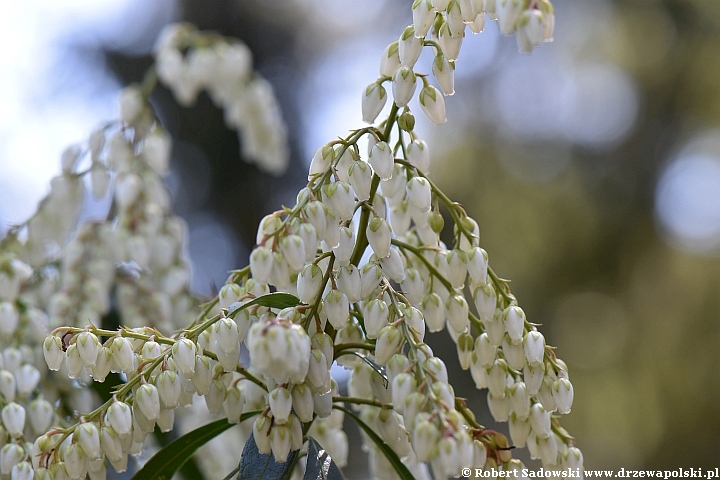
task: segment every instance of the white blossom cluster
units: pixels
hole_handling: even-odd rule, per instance
[[[534,47],[553,40],[554,24],[554,8],[548,0],[416,0],[412,4],[413,24],[405,29],[398,40],[390,43],[382,54],[380,66],[380,77],[366,88],[363,94],[362,111],[363,119],[369,123],[374,122],[386,103],[388,95],[382,83],[391,82],[394,101],[399,107],[406,107],[414,95],[421,80],[422,86],[418,98],[422,110],[433,123],[440,125],[446,121],[444,96],[453,95],[455,62],[458,58],[467,27],[473,33],[483,32],[486,15],[498,22],[501,33],[507,35],[515,33],[520,51],[529,54]],[[425,46],[433,48],[432,74],[440,88],[430,85],[427,79],[428,75],[413,70]]]
[[[254,162],[263,170],[274,175],[279,175],[285,171],[289,158],[286,127],[278,104],[270,84],[252,69],[252,56],[248,47],[239,41],[227,39],[218,35],[201,33],[190,24],[174,24],[166,27],[160,36],[156,46],[156,61],[158,78],[171,89],[178,102],[184,106],[192,105],[201,91],[206,90],[213,102],[224,110],[226,125],[238,131],[243,158]]]
[[[487,252],[479,246],[479,225],[429,179],[430,147],[416,135],[409,103],[421,78],[420,107],[436,125],[445,121],[443,94],[411,69],[425,45],[437,50],[432,72],[445,95],[453,94],[452,73],[466,27],[480,32],[486,14],[499,21],[502,33],[516,33],[523,52],[552,37],[553,9],[548,1],[495,0],[415,0],[412,25],[383,53],[380,79],[364,91],[363,120],[373,124],[389,97],[382,84],[392,80],[392,105],[387,119],[318,148],[310,163],[307,187],[299,192],[296,203],[263,218],[247,267],[233,272],[214,300],[196,317],[187,291],[188,265],[182,254],[185,228],[171,213],[161,174],[166,171],[171,140],[153,118],[144,86],[125,89],[121,101],[122,127],[113,134],[107,127],[90,137],[90,169],[77,173],[80,150],[72,161],[63,159],[63,184],[83,189],[82,175],[89,172],[92,189],[100,197],[112,185],[111,221],[81,226],[69,244],[64,238],[76,219],[66,219],[45,230],[27,227],[27,240],[16,236],[2,242],[10,253],[0,261],[0,340],[5,341],[0,372],[1,416],[0,474],[16,479],[104,479],[107,463],[119,471],[126,469],[129,455],[140,453],[149,432],[174,428],[176,410],[202,397],[209,412],[240,424],[245,437],[252,433],[259,451],[285,463],[290,452],[302,449],[308,435],[316,439],[340,468],[346,464],[349,448],[342,424],[348,414],[369,428],[362,437],[374,477],[397,479],[391,460],[375,441],[380,438],[418,479],[457,477],[463,467],[521,471],[523,463],[511,456],[510,446],[525,447],[547,469],[582,468],[582,454],[557,419],[571,410],[574,392],[566,367],[521,308],[506,283],[489,268]],[[203,87],[227,110],[246,113],[244,81],[254,81],[245,47],[214,36],[201,35],[186,25],[169,28],[158,45],[158,75],[183,103],[191,103]],[[41,376],[37,366],[33,342],[40,343],[47,366],[69,378],[103,382],[110,372],[121,373],[126,380],[108,402],[67,425],[41,396],[33,396]],[[479,424],[467,402],[456,397],[445,364],[425,341],[426,334],[444,330],[454,339],[460,364],[487,395],[490,412],[497,421],[509,423],[510,438]],[[109,308],[112,289],[125,326],[115,331],[95,326]],[[276,308],[260,301],[274,291],[295,295],[301,303]],[[343,396],[330,371],[335,363],[350,370],[347,396]],[[448,211],[453,227],[450,242],[440,240],[445,224],[440,205]],[[243,117],[263,132],[271,125],[253,117]],[[54,184],[52,194],[75,198]],[[48,323],[65,322],[45,337]],[[35,256],[23,262],[23,253],[31,250]],[[367,152],[357,145],[366,137]]]

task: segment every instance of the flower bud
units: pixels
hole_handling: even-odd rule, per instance
[[[310,351],[309,361],[309,367],[306,379],[306,383],[313,387],[316,392],[325,393],[330,388],[330,376],[326,357],[319,349],[314,349]]]
[[[551,420],[550,413],[539,403],[534,403],[530,409],[529,420],[530,425],[534,433],[540,438],[548,438],[551,434]]]
[[[363,120],[367,123],[372,124],[382,110],[387,100],[387,93],[384,87],[380,84],[376,82],[372,82],[364,91],[362,101],[362,114]]]
[[[477,469],[482,469],[485,465],[487,458],[487,449],[482,441],[476,439],[472,441],[473,449],[473,453],[472,466]]]
[[[531,53],[533,48],[540,45],[544,42],[546,29],[545,22],[545,15],[539,10],[534,9],[530,10],[525,10],[520,16],[517,22],[517,27],[516,38],[520,52],[528,54]]]
[[[453,61],[457,60],[462,43],[463,36],[453,36],[447,23],[443,23],[439,30],[438,39],[440,45],[443,53],[449,61]]]
[[[384,273],[388,278],[395,282],[400,283],[405,280],[405,268],[402,257],[397,248],[391,248],[388,256],[379,260]]]
[[[97,459],[101,457],[100,438],[99,430],[94,422],[86,422],[79,425],[76,430],[77,434],[78,442],[83,449],[86,456],[90,459]]]
[[[32,365],[25,363],[15,372],[16,382],[16,387],[19,394],[23,396],[29,396],[37,387],[41,377],[39,370]]]
[[[66,366],[68,370],[68,377],[72,379],[78,378],[83,370],[84,364],[79,354],[76,344],[71,344],[68,348],[66,354]]]
[[[340,265],[344,265],[348,264],[352,255],[355,245],[355,238],[353,229],[346,227],[340,227],[339,242],[337,246],[333,247],[333,251],[336,260]]]
[[[8,301],[0,302],[0,334],[7,336],[12,335],[15,331],[19,322],[19,314],[14,304]]]
[[[273,455],[276,462],[283,463],[286,461],[290,450],[290,429],[284,425],[274,425],[270,433],[270,442]]]
[[[565,466],[573,471],[579,470],[582,471],[583,467],[583,455],[581,451],[577,447],[571,446],[563,453],[563,462]]]
[[[297,235],[289,235],[280,239],[280,249],[291,270],[295,272],[300,271],[305,263],[305,248],[304,243],[301,237]]]
[[[151,421],[155,420],[159,417],[160,409],[160,401],[157,388],[151,384],[145,384],[140,386],[136,392],[135,402],[144,416]]]
[[[29,462],[23,461],[13,466],[11,473],[11,480],[33,480],[34,474],[32,467]]]
[[[181,390],[180,379],[175,371],[169,370],[164,370],[157,375],[155,382],[161,404],[165,408],[177,408]]]
[[[414,33],[417,37],[424,37],[435,19],[435,12],[430,0],[415,0],[412,5]]]
[[[554,435],[550,435],[545,438],[538,436],[537,439],[538,450],[542,464],[547,467],[553,466],[557,464],[558,450],[558,446],[557,441]]]
[[[508,420],[510,412],[510,402],[508,396],[494,396],[492,392],[488,392],[487,401],[490,412],[494,419],[499,422],[505,422]]]
[[[363,307],[363,315],[365,322],[365,328],[368,338],[375,339],[382,328],[386,326],[389,320],[389,313],[387,305],[382,299],[373,299]]]
[[[239,346],[239,337],[238,328],[235,322],[232,318],[221,318],[216,324],[217,331],[216,336],[218,344],[223,351],[227,353],[236,350]]]
[[[552,389],[553,398],[554,400],[559,414],[566,414],[570,412],[574,396],[574,390],[570,381],[564,378],[560,378],[554,381]]]
[[[392,400],[394,407],[398,412],[403,413],[406,400],[410,394],[417,391],[417,381],[411,374],[402,372],[396,375],[392,382]]]
[[[314,407],[313,400],[313,393],[308,385],[304,383],[294,386],[291,393],[292,399],[292,406],[296,415],[301,422],[306,423],[311,421],[313,417],[313,411]]]
[[[457,343],[457,347],[458,357],[462,369],[465,370],[469,369],[472,357],[474,342],[472,336],[468,333],[462,333],[458,338]]]
[[[323,197],[327,199],[324,203],[330,203],[337,215],[339,221],[343,222],[351,219],[354,213],[355,202],[354,197],[354,193],[351,187],[347,182],[340,181],[322,186]]]
[[[513,33],[516,29],[517,23],[524,8],[524,2],[521,0],[496,0],[496,10],[498,27],[503,35],[508,35]]]
[[[235,386],[227,390],[226,396],[223,405],[224,411],[229,423],[239,423],[243,411],[244,401],[241,390]]]
[[[427,419],[419,422],[415,427],[412,434],[412,444],[418,460],[422,462],[427,462],[433,459],[437,454],[438,443],[441,438],[441,433],[432,420]]]
[[[311,263],[303,267],[297,279],[297,289],[300,300],[308,304],[313,304],[320,291],[323,275],[322,271],[318,265]]]
[[[399,39],[398,48],[399,57],[401,66],[412,68],[417,61],[422,51],[423,45],[423,38],[416,36],[414,27],[412,25],[405,28]]]
[[[381,56],[381,59],[379,71],[381,77],[392,77],[400,67],[399,48],[399,41],[395,41],[388,45]]]
[[[356,195],[359,201],[363,202],[369,200],[370,194],[373,171],[369,164],[367,162],[360,160],[355,160],[350,166],[348,172],[349,180]]]
[[[384,366],[396,352],[402,343],[404,339],[396,326],[388,325],[381,329],[377,335],[377,339],[375,351],[375,358],[377,363]]]
[[[133,123],[140,115],[144,107],[144,100],[140,89],[138,85],[134,85],[124,88],[120,93],[119,103],[120,105],[120,119],[125,123]]]
[[[90,332],[82,332],[77,336],[76,343],[80,357],[86,366],[94,366],[97,358],[98,350],[100,345],[96,336]]]
[[[278,425],[283,425],[287,422],[291,412],[292,404],[292,397],[290,392],[285,388],[281,387],[277,387],[270,392],[268,396],[268,400],[271,411],[274,418],[274,423]]]
[[[134,354],[133,349],[128,339],[120,336],[113,338],[112,342],[109,347],[113,366],[112,371],[119,371],[128,372],[132,370],[134,366]]]
[[[474,291],[473,295],[478,313],[482,321],[486,323],[493,320],[497,302],[497,295],[491,284],[482,284]]]
[[[326,144],[315,151],[310,165],[308,179],[309,181],[312,176],[323,173],[329,168],[334,156],[334,151],[332,145]]]
[[[366,231],[366,235],[369,243],[378,258],[385,258],[390,254],[391,238],[390,226],[385,219],[375,216],[374,216],[368,224]]]
[[[102,426],[100,433],[100,441],[103,453],[113,462],[120,460],[123,455],[123,447],[119,435],[112,426]]]
[[[313,201],[308,203],[304,209],[304,213],[308,221],[314,226],[318,238],[323,238],[325,235],[327,226],[326,222],[325,207],[320,201]]]
[[[414,166],[422,172],[427,173],[429,170],[430,163],[429,150],[427,144],[422,140],[415,138],[408,146],[406,150],[407,160]]]
[[[2,421],[7,431],[11,436],[16,438],[22,436],[25,425],[26,415],[25,409],[20,405],[14,402],[11,402],[3,408],[1,413]]]
[[[223,403],[227,392],[227,388],[224,382],[220,379],[215,379],[211,384],[209,392],[205,397],[206,405],[211,414],[215,415],[220,414],[223,408]]]
[[[545,346],[545,340],[543,334],[536,330],[532,330],[526,334],[523,341],[523,345],[526,359],[530,365],[535,366],[542,364],[544,358]]]
[[[239,301],[239,299],[243,292],[240,286],[236,284],[232,283],[227,284],[223,285],[218,294],[218,304],[220,308],[227,308],[234,303]]]
[[[321,418],[326,418],[330,416],[332,412],[332,391],[329,390],[325,393],[321,394],[316,391],[313,395],[313,405],[314,411],[317,416]]]
[[[323,304],[326,314],[331,325],[337,330],[342,328],[347,324],[349,316],[349,302],[347,296],[342,292],[338,290],[332,290],[325,296]]]
[[[468,316],[469,312],[469,307],[464,297],[460,294],[449,296],[446,304],[447,318],[450,325],[457,333],[463,333],[469,326],[469,320]]]
[[[392,87],[394,100],[395,104],[399,107],[405,107],[413,97],[417,86],[417,78],[410,66],[401,66],[393,76],[393,83]]]
[[[62,349],[62,342],[59,337],[52,335],[46,338],[43,343],[43,352],[45,360],[50,370],[54,371],[58,371],[61,366],[65,356],[65,354]]]
[[[346,294],[346,295],[350,303],[360,301],[361,286],[361,282],[359,270],[354,265],[350,264],[350,265],[339,267],[337,275],[337,281],[338,289]]]
[[[195,359],[196,353],[196,345],[190,340],[186,338],[181,338],[172,346],[172,357],[175,361],[179,369],[183,374],[185,378],[192,378],[195,371],[195,367],[196,363]]]
[[[118,435],[124,435],[130,433],[132,429],[132,414],[129,405],[123,402],[115,401],[109,406],[106,416],[106,421]]]
[[[522,342],[523,336],[525,317],[524,311],[520,307],[512,306],[505,309],[502,316],[506,331],[511,339],[511,343],[516,344]]]
[[[431,85],[426,85],[421,91],[419,97],[419,102],[423,111],[430,120],[436,125],[440,125],[446,122],[446,113],[444,97],[438,89]]]
[[[272,424],[271,419],[263,415],[259,415],[253,424],[253,436],[259,451],[263,454],[271,454],[270,429]]]
[[[25,457],[25,453],[23,449],[20,445],[13,443],[9,443],[2,447],[0,451],[0,474],[9,476],[12,472],[12,468],[17,464]]]
[[[394,158],[392,150],[385,141],[379,141],[372,148],[369,155],[369,162],[375,172],[381,179],[386,180],[391,178],[393,174],[394,162]]]
[[[501,398],[505,396],[505,392],[507,372],[507,363],[502,359],[496,359],[490,369],[488,369],[488,388],[495,398]]]
[[[439,53],[435,58],[432,64],[432,72],[445,95],[452,95],[455,93],[454,86],[454,63],[451,64],[443,54]]]
[[[212,371],[209,358],[203,355],[199,355],[195,357],[195,371],[191,378],[192,383],[196,390],[198,395],[206,395],[209,391],[212,380]]]

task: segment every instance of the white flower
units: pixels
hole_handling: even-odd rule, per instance
[[[379,71],[381,77],[393,77],[396,71],[400,68],[399,47],[399,42],[395,41],[388,45],[382,54]]]
[[[0,302],[0,334],[7,336],[12,335],[15,331],[19,322],[19,314],[14,304],[8,301]]]
[[[487,401],[490,412],[494,419],[499,422],[505,422],[508,420],[510,412],[510,402],[508,396],[494,396],[489,390],[487,397]]]
[[[344,265],[348,264],[352,255],[355,245],[355,238],[353,229],[346,227],[340,227],[339,244],[332,250],[339,265]]]
[[[22,436],[25,425],[26,415],[25,409],[20,405],[14,402],[11,402],[2,409],[1,415],[3,424],[10,435],[16,438]]]
[[[308,203],[304,209],[304,213],[308,220],[314,227],[318,238],[324,238],[327,226],[326,221],[326,216],[325,212],[326,208],[320,201],[313,201]]]
[[[134,359],[133,349],[127,338],[117,336],[113,340],[109,347],[114,368],[111,369],[114,371],[119,371],[128,372],[133,369]]]
[[[283,463],[286,461],[290,450],[290,431],[288,427],[284,425],[274,425],[270,433],[270,442],[273,455],[276,462]]]
[[[515,414],[511,414],[509,418],[509,428],[510,434],[513,444],[521,448],[525,446],[531,430],[530,424],[527,419],[521,420]]]
[[[468,23],[468,27],[474,34],[480,33],[484,30],[485,22],[485,13],[479,13],[472,22]]]
[[[452,65],[443,54],[439,53],[435,58],[432,64],[432,72],[439,84],[445,95],[452,95],[455,93],[454,86],[454,62]]]
[[[62,340],[56,336],[52,335],[47,337],[43,343],[43,352],[45,360],[50,370],[54,371],[58,371],[61,366],[65,356],[62,347]]]
[[[81,332],[76,339],[76,343],[80,357],[86,366],[94,366],[96,361],[99,347],[100,346],[99,341],[93,333],[89,332]]]
[[[123,455],[123,448],[121,440],[118,433],[116,431],[112,426],[102,426],[100,433],[100,440],[103,453],[113,462],[115,462],[121,459]]]
[[[385,365],[396,352],[402,343],[404,339],[397,327],[392,325],[384,326],[377,335],[377,339],[375,351],[375,359],[378,364]]]
[[[410,203],[421,212],[427,212],[431,210],[432,197],[431,186],[427,179],[423,177],[414,177],[409,181],[407,183],[407,197]]]
[[[322,271],[318,265],[312,263],[304,266],[297,278],[297,289],[300,300],[308,304],[313,304],[316,298],[321,292],[319,291],[321,286],[323,275]]]
[[[376,255],[380,258],[385,258],[390,254],[391,238],[390,226],[385,219],[375,216],[374,215],[368,224],[366,231],[366,235],[369,243]]]
[[[522,342],[523,336],[525,317],[524,311],[519,306],[512,306],[505,309],[502,316],[506,331],[511,339],[511,343],[516,344]]]
[[[451,0],[447,8],[447,12],[446,16],[447,20],[447,24],[453,37],[462,37],[464,33],[465,25],[460,5],[457,0]]]
[[[517,41],[520,52],[528,54],[531,53],[533,48],[542,44],[545,38],[545,16],[539,9],[525,10],[521,15],[518,21],[518,26],[516,34]]]
[[[356,160],[349,166],[348,174],[350,183],[357,197],[358,201],[362,202],[369,200],[370,195],[373,170],[367,162],[360,160]]]
[[[369,162],[376,174],[383,180],[387,180],[393,177],[394,161],[394,156],[392,150],[385,141],[381,141],[372,146],[369,156]]]
[[[33,480],[34,473],[32,467],[28,462],[24,461],[17,464],[13,466],[11,473],[11,480]]]
[[[353,215],[355,206],[354,193],[350,185],[345,182],[339,181],[323,186],[323,196],[326,200],[324,203],[331,205],[336,213],[339,221],[346,221],[351,219]]]
[[[395,72],[393,79],[393,95],[395,104],[399,107],[405,107],[413,96],[417,86],[417,78],[411,67],[407,66],[403,66]]]
[[[367,123],[373,123],[385,105],[387,98],[387,93],[384,87],[376,82],[372,83],[364,90],[362,100],[362,119]]]
[[[237,325],[232,318],[222,318],[215,324],[216,332],[216,336],[218,344],[223,351],[227,353],[232,352],[239,347],[239,334]]]
[[[347,324],[349,317],[349,301],[346,294],[338,290],[330,290],[324,298],[324,309],[330,323],[337,331],[342,328]]]
[[[468,315],[469,311],[469,307],[463,295],[459,294],[449,296],[446,302],[447,319],[450,325],[458,334],[466,330],[469,326],[469,320]]]
[[[275,424],[282,425],[286,423],[290,415],[293,404],[291,393],[285,388],[281,387],[277,387],[268,394],[268,400]]]
[[[276,318],[267,318],[254,324],[249,330],[246,344],[253,364],[261,373],[274,379],[279,383],[290,381],[297,383],[302,383],[307,373],[309,367],[310,341],[306,331],[301,327],[281,317]]]
[[[337,272],[337,283],[339,290],[345,293],[350,303],[351,302],[356,302],[360,300],[361,290],[361,282],[359,270],[354,265],[350,264],[350,265],[340,267]]]
[[[475,304],[481,319],[485,323],[493,320],[496,308],[497,297],[494,288],[489,284],[482,284],[473,293]]]
[[[156,420],[159,416],[160,412],[160,401],[157,388],[151,384],[145,384],[140,386],[136,392],[135,401],[142,414],[150,421]]]
[[[414,66],[422,51],[424,38],[416,36],[414,27],[412,25],[405,28],[399,40],[399,57],[401,66],[411,68]]]
[[[244,400],[240,389],[236,387],[232,387],[227,390],[226,397],[223,404],[223,408],[229,423],[239,423],[241,415],[243,410]]]
[[[144,107],[144,101],[140,90],[138,86],[130,86],[123,89],[120,94],[119,105],[120,103],[120,119],[126,123],[133,123],[140,115]]]
[[[0,454],[0,472],[4,475],[10,475],[13,467],[21,461],[25,457],[25,453],[23,449],[20,445],[13,443],[9,443],[2,447]]]
[[[559,414],[566,414],[570,412],[574,396],[574,390],[570,381],[564,378],[560,378],[553,383],[553,397]]]
[[[387,325],[389,318],[389,314],[387,305],[382,299],[373,299],[363,307],[363,315],[365,322],[365,328],[367,336],[372,339],[376,338],[382,328]]]
[[[422,302],[421,308],[425,321],[430,332],[439,332],[445,327],[445,314],[444,303],[439,295],[433,292],[426,295]]]
[[[419,102],[423,111],[430,120],[436,125],[440,125],[446,122],[446,115],[444,98],[441,92],[433,86],[427,84],[421,91],[419,97]]]
[[[176,372],[171,370],[166,370],[159,373],[155,379],[155,383],[161,404],[164,408],[175,408],[179,405],[179,401],[181,390],[180,378]]]
[[[301,237],[297,235],[290,235],[283,237],[280,241],[280,248],[284,256],[285,260],[293,271],[300,271],[305,263],[305,248],[304,243]]]
[[[447,23],[444,23],[439,30],[438,40],[443,53],[449,62],[457,60],[462,43],[463,36],[457,37],[453,36]]]
[[[432,420],[427,419],[419,422],[415,427],[412,433],[412,445],[418,460],[423,462],[427,462],[434,459],[433,452],[437,452],[438,443],[441,437],[440,431]]]
[[[435,12],[430,0],[414,0],[412,7],[414,34],[418,37],[424,37],[435,19]]]
[[[534,403],[530,409],[529,417],[529,422],[534,433],[540,438],[546,438],[551,435],[551,420],[550,413],[539,403]]]
[[[41,376],[39,370],[32,365],[25,363],[15,373],[17,390],[20,395],[30,395],[38,385]]]
[[[498,19],[498,26],[502,34],[507,35],[512,34],[516,30],[517,23],[524,8],[524,2],[521,0],[496,0],[496,11]]]
[[[462,369],[465,370],[469,369],[472,357],[474,342],[473,338],[470,334],[466,332],[461,334],[458,338],[457,343],[457,349],[458,357]]]
[[[130,407],[124,402],[115,401],[110,406],[106,414],[106,420],[116,433],[120,435],[124,435],[131,432],[132,428],[132,416]]]
[[[313,411],[314,407],[313,402],[313,393],[310,387],[304,383],[302,383],[294,386],[291,393],[292,397],[292,406],[296,415],[301,422],[305,423],[311,421],[313,417]]]
[[[101,457],[100,436],[99,430],[94,422],[87,422],[85,423],[81,423],[77,428],[77,434],[78,442],[83,449],[84,454],[91,459],[97,459]]]
[[[422,172],[427,173],[430,165],[430,159],[428,146],[424,141],[416,138],[407,146],[407,160]]]
[[[323,352],[318,349],[312,349],[309,356],[309,366],[307,375],[304,382],[308,384],[317,392],[323,394],[329,390],[330,386],[330,376],[326,358]]]
[[[28,408],[28,419],[32,428],[35,433],[44,433],[50,428],[54,414],[54,410],[52,404],[40,396],[31,402]]]
[[[387,277],[400,284],[405,278],[405,269],[402,258],[397,248],[391,248],[388,256],[384,258],[380,259],[383,271]]]
[[[220,414],[223,408],[223,403],[227,392],[227,388],[224,382],[219,379],[215,379],[211,384],[209,391],[205,398],[206,405],[210,413],[214,415]]]
[[[450,0],[432,0],[432,4],[434,8],[438,11],[442,11],[446,9],[448,6],[450,2]]]
[[[310,180],[312,176],[324,173],[329,168],[330,164],[334,157],[334,150],[332,145],[326,144],[315,151],[310,165],[308,179]]]
[[[199,355],[195,357],[195,371],[191,379],[192,383],[196,390],[198,395],[206,395],[209,391],[210,386],[212,382],[212,369],[209,358],[203,355]]]

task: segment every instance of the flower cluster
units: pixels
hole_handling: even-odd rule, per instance
[[[418,479],[457,477],[463,467],[512,470],[524,468],[510,453],[510,443],[524,447],[548,469],[582,468],[582,455],[557,419],[570,411],[574,395],[567,368],[519,306],[506,281],[495,275],[480,244],[478,224],[429,179],[430,153],[428,145],[416,135],[409,103],[421,78],[420,107],[434,124],[445,122],[444,95],[453,94],[453,72],[466,27],[481,32],[486,15],[498,20],[502,33],[516,33],[523,52],[552,37],[553,9],[548,1],[491,0],[415,0],[412,25],[382,55],[379,79],[363,92],[363,119],[373,124],[390,96],[382,84],[392,82],[392,101],[387,119],[318,148],[310,163],[307,186],[298,193],[295,205],[267,215],[260,223],[248,266],[235,272],[199,315],[191,315],[187,263],[182,254],[184,227],[171,213],[160,175],[166,171],[171,141],[155,120],[147,101],[148,84],[126,89],[121,97],[121,129],[104,128],[90,138],[90,181],[95,194],[102,197],[112,183],[112,220],[82,225],[69,243],[63,239],[72,222],[66,219],[41,234],[28,222],[28,238],[23,244],[17,236],[5,242],[11,252],[27,252],[27,245],[56,245],[55,278],[48,273],[48,255],[30,262],[37,270],[11,256],[0,260],[0,338],[27,336],[20,322],[37,325],[46,366],[70,378],[101,382],[113,371],[126,379],[106,403],[69,424],[46,430],[59,419],[40,395],[26,404],[41,378],[28,353],[11,345],[3,351],[0,384],[4,445],[0,454],[0,474],[19,478],[103,478],[107,462],[120,472],[126,468],[129,455],[139,453],[149,432],[174,428],[176,410],[202,397],[210,414],[223,415],[253,437],[259,451],[282,463],[312,435],[342,468],[347,462],[348,441],[341,424],[347,415],[360,423],[371,470],[377,478],[393,478],[396,458]],[[250,72],[247,48],[184,26],[170,27],[159,42],[157,74],[183,103],[191,103],[203,87],[225,110],[234,125],[266,131],[272,124],[247,114],[249,85],[260,80]],[[456,397],[444,362],[426,342],[426,334],[445,330],[454,339],[461,368],[469,371],[478,389],[486,389],[490,413],[498,422],[508,422],[510,437],[479,424],[466,401]],[[433,74],[441,90],[429,84],[427,76],[412,70],[424,46],[434,48]],[[95,326],[109,309],[112,290],[125,327],[113,331]],[[77,156],[63,161],[65,183],[82,186]],[[350,370],[346,397],[330,373],[334,363]],[[41,308],[49,311],[53,323],[81,318],[82,326],[61,326],[45,338],[48,319]],[[447,210],[453,229],[446,242],[441,239],[446,219],[439,209]],[[23,282],[31,284],[25,299],[17,301]],[[31,442],[23,435],[30,431],[44,433]]]
[[[230,40],[218,35],[201,33],[190,24],[175,24],[167,26],[161,34],[156,46],[157,75],[162,82],[170,88],[178,101],[185,106],[192,105],[201,91],[205,89],[216,105],[224,109],[227,126],[238,131],[243,157],[256,163],[262,169],[274,175],[278,175],[284,172],[288,164],[287,133],[278,104],[270,84],[252,69],[252,56],[248,46],[236,40]]]

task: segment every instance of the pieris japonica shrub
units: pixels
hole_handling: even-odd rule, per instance
[[[188,291],[189,267],[184,252],[186,226],[172,211],[162,176],[168,171],[171,142],[147,100],[158,81],[170,88],[180,105],[191,105],[200,91],[206,91],[241,137],[245,155],[271,174],[281,173],[287,162],[286,132],[270,85],[252,70],[252,58],[244,44],[183,25],[169,26],[158,41],[155,64],[142,84],[128,87],[121,93],[119,118],[92,133],[85,144],[68,148],[61,158],[62,174],[52,180],[50,192],[27,222],[11,229],[0,245],[0,404],[0,476],[15,479],[104,479],[109,464],[122,473],[130,455],[140,454],[154,429],[169,431],[183,421],[184,408],[203,396],[207,411],[224,419],[187,434],[186,443],[166,446],[175,460],[168,461],[162,450],[137,473],[137,478],[170,478],[188,454],[236,422],[247,439],[238,468],[238,478],[319,478],[338,478],[351,450],[342,424],[346,415],[359,423],[372,474],[379,478],[446,478],[460,475],[463,468],[520,471],[524,464],[513,457],[511,447],[523,447],[547,469],[582,469],[582,455],[558,420],[571,409],[574,394],[567,367],[524,312],[506,282],[493,271],[479,242],[479,225],[427,177],[432,150],[416,133],[409,103],[415,96],[424,114],[436,125],[446,122],[444,96],[454,94],[453,72],[466,32],[480,33],[487,18],[497,20],[502,34],[515,34],[522,53],[552,39],[555,11],[548,0],[416,0],[412,5],[413,23],[381,54],[378,80],[362,91],[361,118],[368,124],[318,148],[310,162],[307,186],[298,193],[295,205],[269,214],[261,221],[248,266],[233,271],[215,298],[202,304]],[[426,333],[444,331],[454,340],[460,365],[487,396],[491,416],[509,425],[509,438],[478,423],[471,405],[454,394],[445,363],[425,341]],[[102,220],[78,223],[85,189],[112,203]],[[97,406],[82,385],[105,381],[114,372],[121,380],[105,403]],[[345,396],[329,372],[334,363],[351,371]],[[432,72],[414,70],[424,48],[433,52]],[[116,330],[100,329],[102,317],[117,310],[121,327]],[[452,238],[447,244],[439,239],[446,221],[452,222]]]

